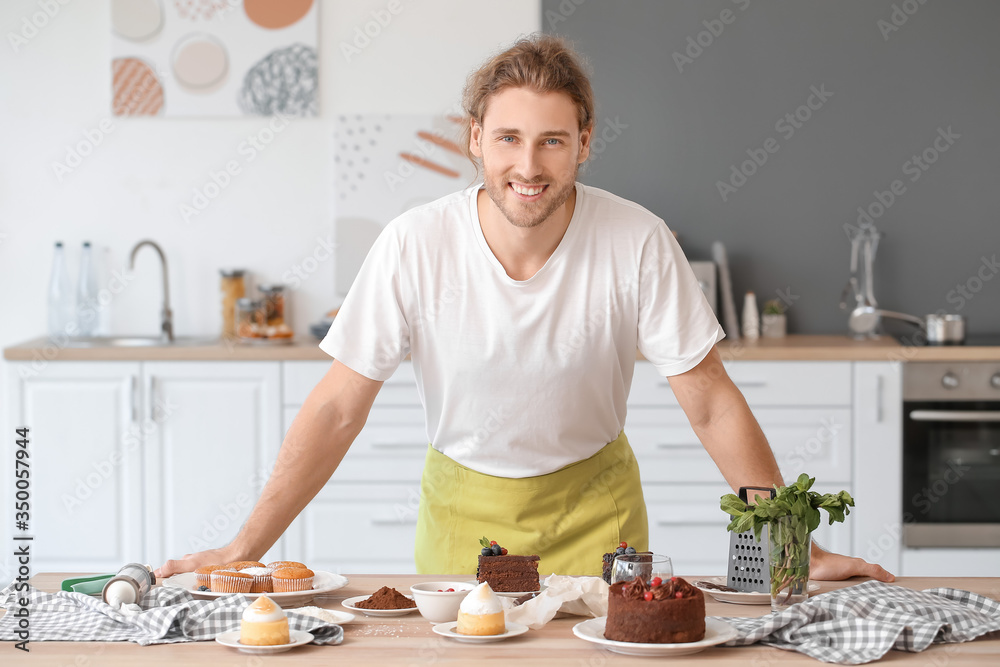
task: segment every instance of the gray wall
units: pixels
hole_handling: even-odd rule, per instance
[[[799,298],[788,312],[791,333],[842,333],[847,316],[837,305],[847,277],[850,248],[844,226],[857,223],[859,206],[867,208],[898,179],[901,193],[874,223],[885,233],[877,258],[876,295],[881,307],[920,315],[941,310],[966,315],[969,333],[1000,333],[1000,267],[984,262],[1000,253],[1000,2],[985,0],[703,0],[543,0],[543,29],[570,37],[592,66],[600,123],[618,119],[619,134],[607,129],[608,142],[580,178],[643,204],[675,228],[690,259],[709,259],[711,241],[722,240],[728,248],[736,294],[753,289],[761,301],[788,287]],[[717,185],[771,137],[766,162],[724,201]],[[915,181],[912,157],[932,147],[940,129],[959,135]],[[807,102],[812,86],[833,93],[797,130],[781,120]],[[700,35],[704,47],[679,69],[674,57]],[[718,20],[724,9],[730,24],[712,23],[719,36],[711,36],[703,22]]]

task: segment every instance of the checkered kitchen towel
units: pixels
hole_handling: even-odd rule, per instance
[[[243,610],[253,601],[250,597],[236,594],[222,596],[209,601],[194,599],[190,592],[182,588],[156,587],[140,602],[141,611],[129,613],[117,610],[96,597],[70,592],[46,593],[33,588],[15,593],[13,584],[0,591],[0,606],[8,610],[0,620],[0,641],[19,641],[17,619],[12,612],[19,608],[18,599],[27,594],[31,641],[130,641],[142,645],[208,640],[213,640],[218,634],[239,629]],[[341,644],[344,632],[340,626],[288,610],[289,629],[309,632],[314,635],[314,643],[325,645]]]
[[[933,643],[954,643],[970,641],[989,632],[1000,630],[1000,602],[971,592],[949,588],[939,588],[919,591],[876,581],[870,581],[816,596],[778,613],[756,618],[721,618],[739,631],[739,637],[724,646],[742,646],[757,643],[803,653],[823,662],[846,664],[860,664],[878,660],[891,649],[912,652],[922,651]]]

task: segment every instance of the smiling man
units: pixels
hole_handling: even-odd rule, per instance
[[[601,556],[625,540],[641,551],[648,548],[648,524],[639,467],[625,436],[626,404],[638,350],[666,378],[704,446],[732,488],[783,483],[767,441],[737,388],[728,377],[714,346],[724,335],[681,251],[663,221],[636,204],[576,181],[579,168],[588,158],[595,111],[590,83],[575,54],[557,37],[537,36],[521,40],[470,76],[463,99],[467,117],[465,144],[485,176],[482,184],[412,210],[389,223],[372,248],[321,348],[336,359],[325,377],[311,393],[285,438],[273,474],[246,524],[231,545],[164,564],[161,577],[211,563],[259,559],[334,472],[363,425],[380,386],[410,354],[425,409],[429,443],[421,488],[415,559],[420,573],[470,573],[475,571],[479,538],[486,534],[516,554],[540,554],[542,572],[599,574]],[[813,577],[834,579],[864,574],[891,581],[880,566],[815,549]]]

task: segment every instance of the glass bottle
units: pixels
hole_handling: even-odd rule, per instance
[[[82,336],[94,336],[98,327],[97,288],[96,272],[90,242],[84,242],[81,255],[79,278],[77,288],[76,313],[77,335]]]
[[[62,242],[56,242],[49,288],[48,303],[48,334],[54,338],[75,334],[74,313],[74,297]]]

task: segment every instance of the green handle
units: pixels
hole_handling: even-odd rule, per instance
[[[87,577],[67,579],[62,582],[61,586],[61,590],[68,592],[76,592],[91,595],[98,595],[102,593],[104,586],[115,574],[105,574]]]

